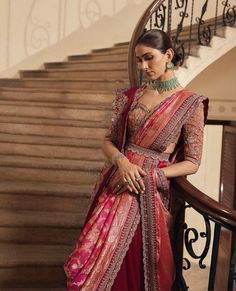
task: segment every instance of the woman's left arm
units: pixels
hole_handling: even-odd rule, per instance
[[[183,126],[184,144],[184,160],[180,162],[173,164],[162,169],[166,177],[169,178],[187,175],[196,173],[199,167],[201,160],[203,143],[204,125],[204,106],[202,102],[201,102],[196,109],[192,115]]]

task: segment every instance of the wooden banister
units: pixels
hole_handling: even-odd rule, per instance
[[[178,197],[186,202],[198,211],[205,214],[210,216],[216,221],[231,228],[232,227],[236,227],[236,211],[225,206],[218,202],[199,190],[189,182],[186,178],[182,177],[177,178],[173,179],[172,187],[176,190],[175,193],[178,193]]]

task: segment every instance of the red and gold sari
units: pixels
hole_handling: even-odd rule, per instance
[[[134,291],[145,290],[157,290],[166,291],[171,290],[175,275],[174,263],[169,235],[170,205],[169,182],[161,168],[184,159],[199,164],[201,153],[204,121],[206,117],[207,105],[207,98],[193,93],[184,89],[171,95],[150,111],[138,101],[143,88],[132,88],[119,92],[114,103],[112,123],[108,137],[131,162],[138,165],[148,173],[144,178],[145,188],[145,193],[138,196],[127,191],[118,195],[113,193],[112,185],[116,179],[117,168],[113,166],[105,167],[102,171],[96,186],[95,195],[86,220],[75,249],[69,257],[65,265],[65,269],[68,279],[68,290],[118,290]],[[170,155],[163,152],[170,143],[176,143],[175,151]]]

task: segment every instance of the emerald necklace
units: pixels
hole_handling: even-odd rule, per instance
[[[178,87],[180,84],[176,76],[174,76],[174,77],[168,80],[161,81],[159,80],[150,80],[149,83],[152,87],[160,93],[162,93],[164,91],[169,91]]]

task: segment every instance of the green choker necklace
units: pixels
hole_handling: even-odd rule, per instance
[[[174,77],[168,80],[163,81],[155,80],[150,80],[149,83],[152,87],[160,93],[162,93],[164,91],[169,91],[178,87],[180,84],[176,76],[174,76]]]

